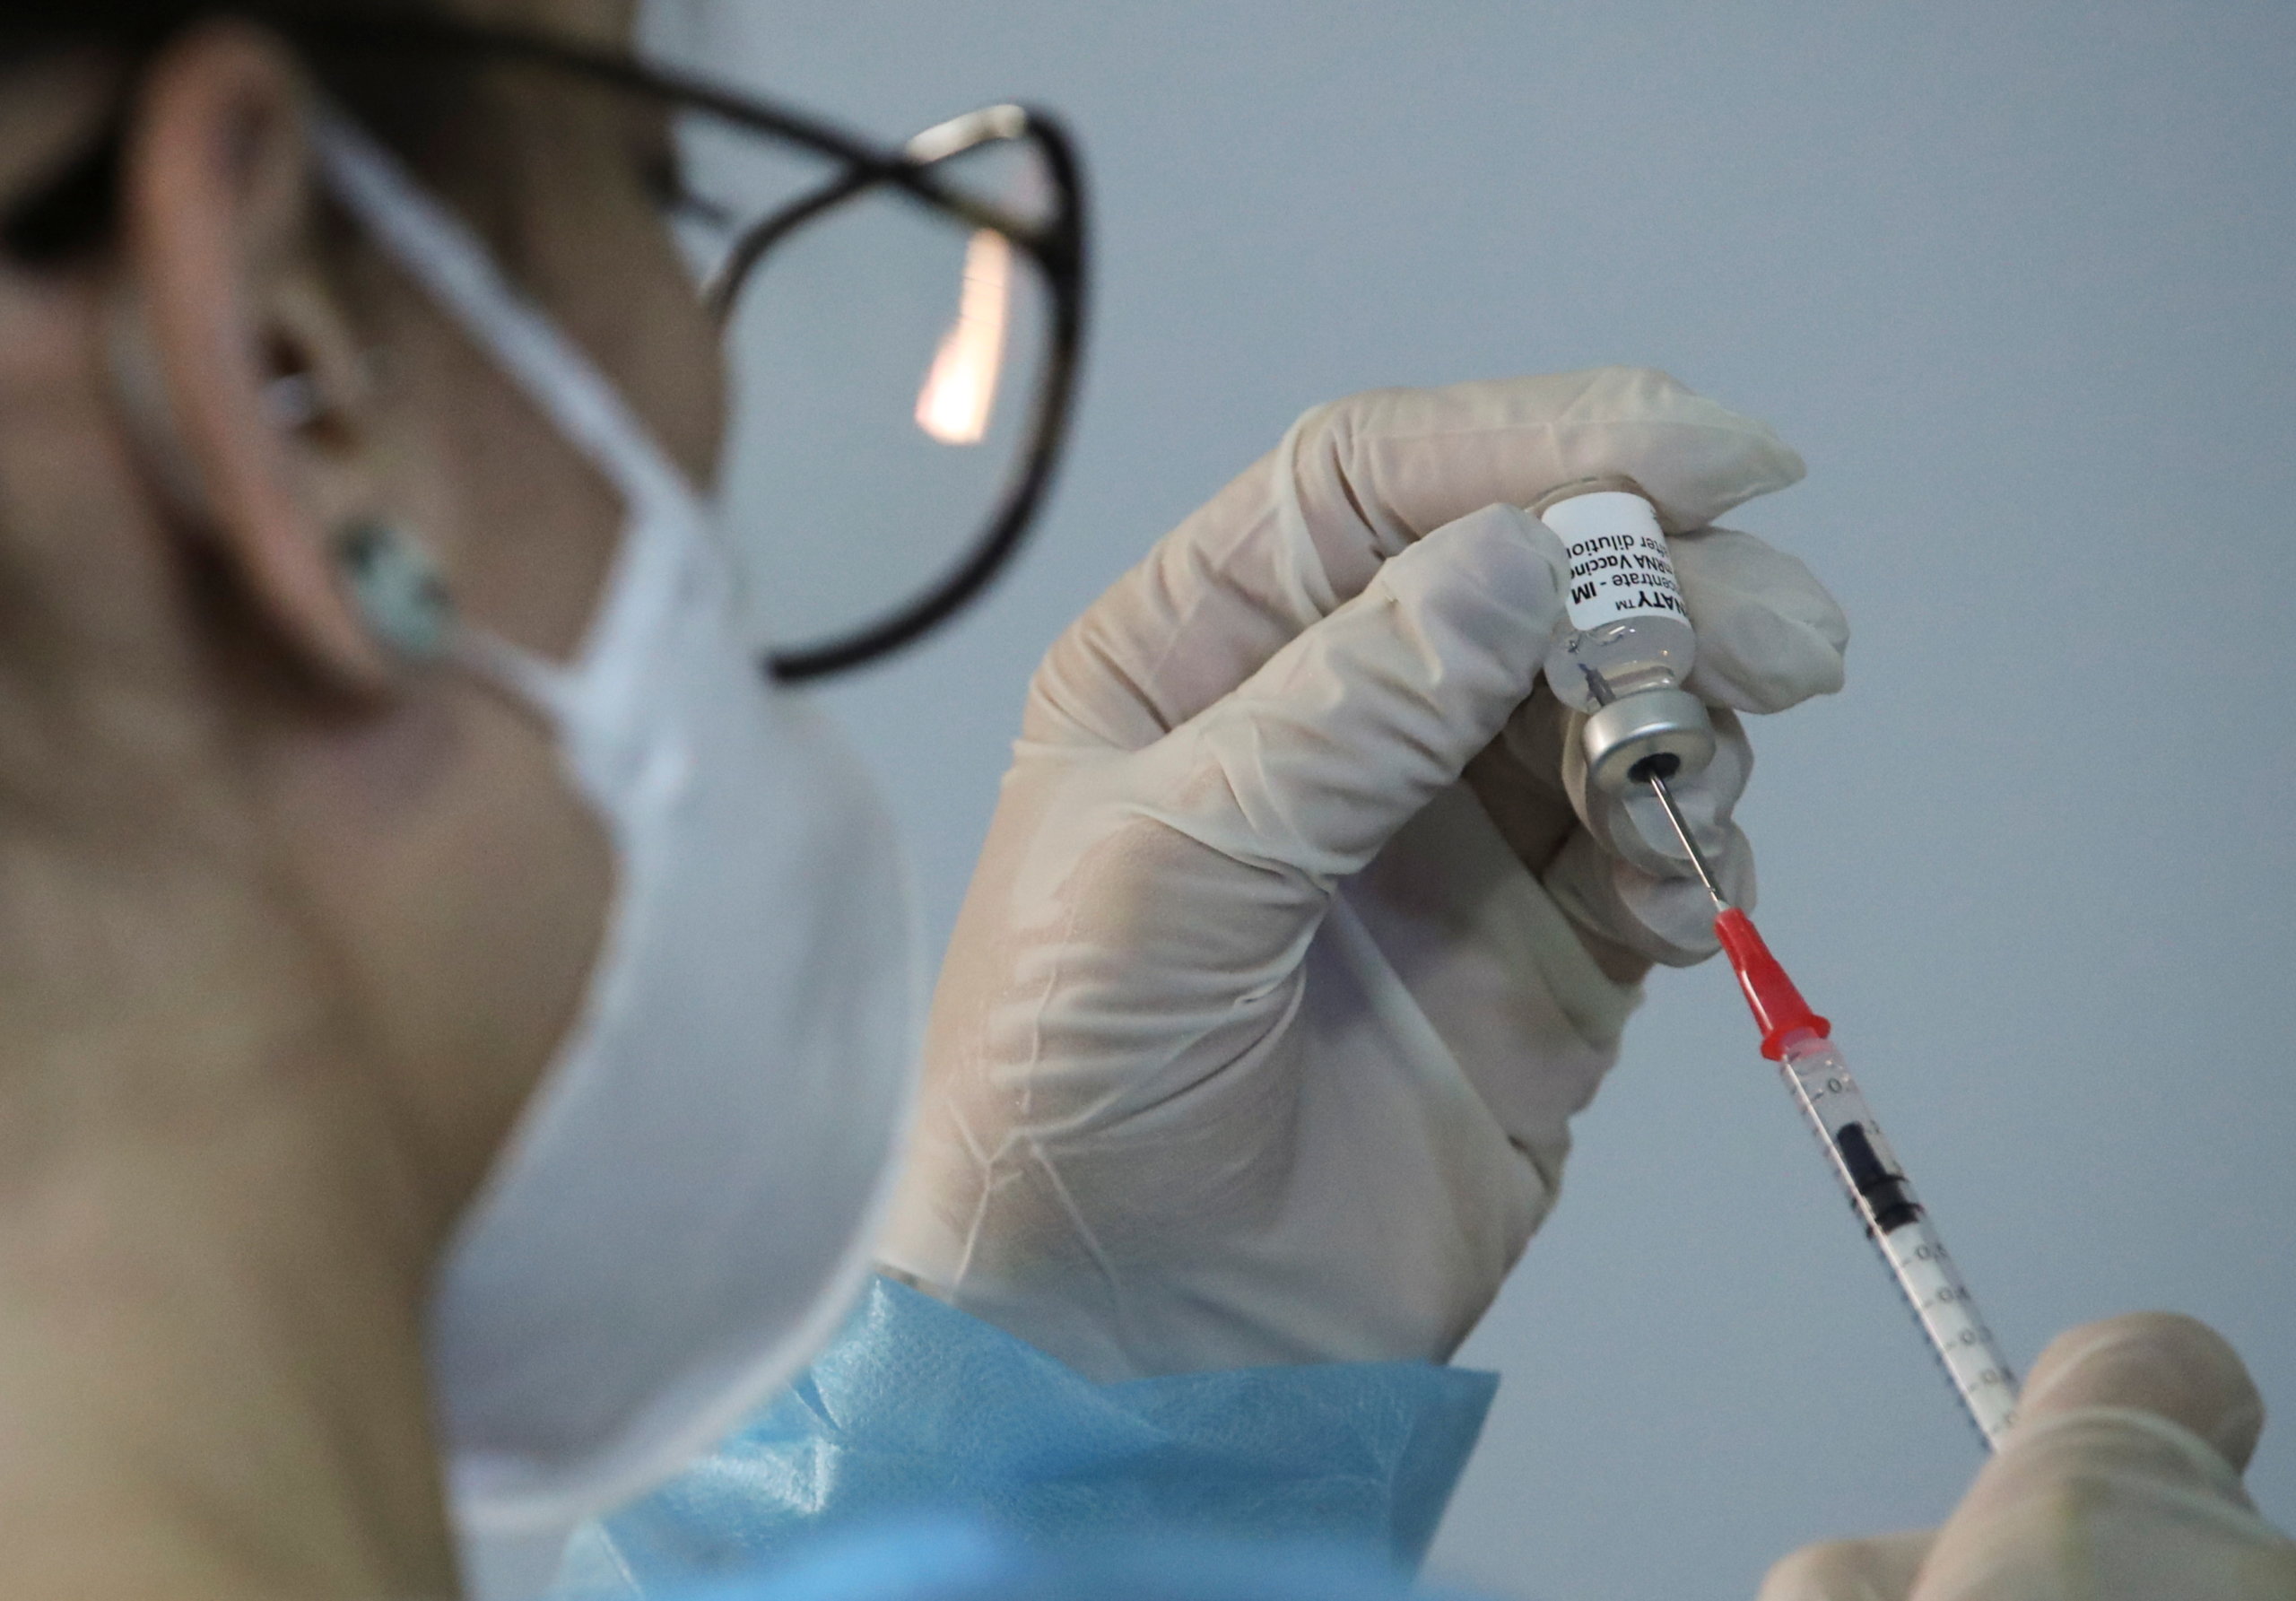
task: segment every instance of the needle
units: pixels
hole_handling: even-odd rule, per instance
[[[1685,849],[1695,872],[1719,912],[1730,909],[1729,904],[1720,892],[1710,867],[1687,826],[1665,779],[1653,771],[1644,775],[1674,832]]]

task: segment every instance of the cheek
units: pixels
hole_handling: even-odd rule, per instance
[[[545,224],[552,238],[535,252],[536,260],[570,266],[544,292],[549,309],[634,410],[656,439],[695,483],[707,485],[714,477],[724,423],[726,377],[716,323],[701,304],[693,280],[650,203],[596,180],[586,204],[552,210]]]
[[[726,424],[726,375],[721,344],[715,328],[684,291],[683,268],[673,268],[681,275],[674,297],[664,294],[652,319],[658,336],[644,344],[631,379],[631,392],[667,451],[693,483],[706,488],[715,483]]]
[[[395,402],[382,423],[380,505],[432,546],[445,570],[461,616],[535,652],[562,661],[570,656],[585,634],[609,570],[625,515],[620,496],[494,365],[457,332],[419,312],[404,319],[389,344]]]
[[[664,448],[693,483],[706,486],[714,482],[725,425],[726,378],[721,344],[715,323],[696,301],[690,278],[660,231],[649,219],[631,240],[620,280],[625,288],[621,326],[609,343],[614,353],[609,371]]]

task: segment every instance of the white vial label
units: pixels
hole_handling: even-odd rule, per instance
[[[1539,515],[1561,539],[1569,557],[1567,607],[1571,627],[1583,633],[1629,617],[1671,614],[1688,621],[1667,548],[1651,505],[1637,494],[1604,490],[1559,501]]]

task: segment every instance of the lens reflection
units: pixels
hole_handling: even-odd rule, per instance
[[[989,229],[974,232],[965,256],[959,307],[954,322],[944,336],[917,400],[916,421],[927,435],[945,445],[978,446],[987,435],[1004,361],[1011,294],[1012,246],[1003,235]]]

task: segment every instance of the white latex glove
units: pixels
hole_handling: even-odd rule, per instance
[[[2239,1480],[2262,1430],[2263,1403],[2238,1356],[2213,1330],[2187,1318],[2148,1312],[2081,1327],[2053,1341],[2035,1368],[2005,1449],[1987,1465],[1943,1528],[1813,1546],[1786,1559],[1768,1577],[1758,1601],[2296,1601],[2296,1544],[2257,1513]]]
[[[1543,869],[1615,973],[1641,971],[1618,945],[1688,960],[1712,939],[1648,871],[1606,857],[1571,815],[1552,697],[1532,692],[1562,610],[1561,542],[1517,507],[1596,474],[1631,475],[1674,533],[1798,478],[1802,464],[1770,431],[1645,370],[1369,394],[1319,409],[1110,590],[1056,645],[1033,680],[1017,754],[940,979],[928,1033],[926,1103],[883,1260],[929,1291],[1101,1379],[1270,1362],[1447,1357],[1480,1316],[1555,1196],[1572,1115],[1592,1097],[1639,990],[1607,975],[1534,873]],[[1845,625],[1802,565],[1744,535],[1713,530],[1676,540],[1678,574],[1701,640],[1692,688],[1710,700],[1765,711],[1839,686]],[[1749,759],[1739,737],[1685,797],[1738,881],[1751,876],[1743,841],[1726,823]]]

